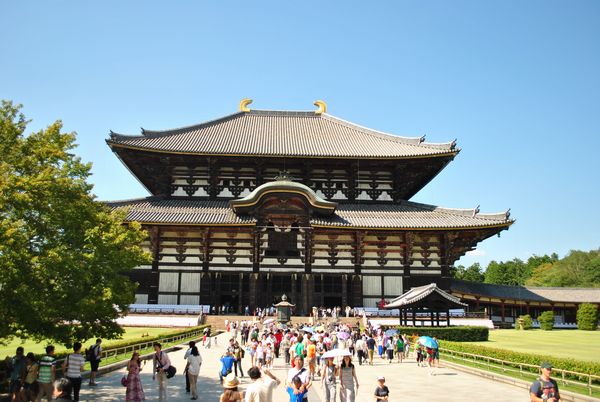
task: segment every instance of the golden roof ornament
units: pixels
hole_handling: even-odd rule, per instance
[[[319,108],[315,111],[315,114],[319,115],[325,113],[327,113],[327,103],[322,100],[316,100],[313,104]]]
[[[239,106],[239,110],[242,112],[249,112],[250,110],[251,109],[247,106],[253,102],[253,100],[248,98],[245,98],[241,100]]]

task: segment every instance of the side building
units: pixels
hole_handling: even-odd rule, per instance
[[[284,292],[297,307],[297,313],[307,313],[312,306],[373,306],[383,298],[390,299],[413,287],[435,282],[443,289],[450,290],[449,269],[457,259],[475,247],[477,243],[506,229],[513,223],[508,213],[484,214],[477,209],[456,210],[413,202],[409,200],[459,154],[454,142],[435,144],[425,142],[423,138],[408,138],[384,133],[351,123],[328,114],[324,103],[319,102],[317,111],[278,111],[250,110],[243,100],[239,112],[198,125],[163,131],[142,130],[142,135],[132,136],[112,133],[106,143],[152,195],[146,198],[107,203],[113,208],[127,208],[127,220],[140,222],[150,233],[146,246],[153,256],[152,265],[137,267],[130,276],[139,283],[137,303],[225,305],[240,313],[244,306],[257,307],[272,305]]]

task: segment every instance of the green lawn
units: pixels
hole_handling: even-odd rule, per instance
[[[8,355],[13,356],[17,347],[22,345],[25,349],[25,353],[30,352],[37,354],[43,353],[48,342],[37,342],[30,340],[13,339],[13,340],[6,344],[0,340],[0,359],[4,359]],[[103,340],[103,347],[109,347],[112,342],[117,342],[124,340],[141,337],[144,334],[148,334],[151,336],[159,335],[168,332],[172,332],[176,329],[170,328],[156,328],[134,327],[125,327],[125,333],[122,339],[114,340]],[[55,344],[56,352],[60,352],[66,349],[63,345]],[[84,348],[91,346],[95,340],[93,339],[88,341],[84,344]]]
[[[525,331],[519,331],[512,329],[505,329],[501,330],[490,330],[489,342],[471,342],[469,343],[490,347],[512,350],[518,352],[536,353],[564,358],[572,358],[580,360],[593,361],[600,361],[600,331],[559,330],[543,331],[538,329]]]

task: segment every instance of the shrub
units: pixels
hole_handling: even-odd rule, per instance
[[[554,326],[554,315],[552,311],[545,311],[541,313],[542,314],[538,317],[538,321],[542,330],[552,330]]]
[[[577,313],[577,321],[578,329],[583,330],[596,330],[598,326],[598,310],[596,306],[588,303],[584,303],[579,306]]]
[[[485,327],[463,326],[458,326],[454,327],[397,327],[400,332],[410,335],[415,333],[421,336],[436,336],[438,339],[459,342],[487,341],[489,336],[489,329]]]
[[[520,330],[520,326],[519,322],[523,319],[523,328],[524,330],[528,330],[532,329],[533,324],[533,320],[531,316],[528,314],[524,315],[520,315],[518,319],[515,326],[515,329]]]
[[[594,362],[578,360],[570,358],[560,358],[531,353],[516,352],[506,349],[493,348],[491,347],[458,342],[445,341],[439,346],[442,353],[446,350],[450,350],[486,356],[516,363],[522,363],[534,365],[534,368],[522,367],[522,369],[537,373],[539,365],[544,361],[548,361],[552,363],[555,369],[567,370],[576,372],[596,375],[600,375],[600,362]],[[587,381],[587,376],[580,377],[566,373],[567,377],[576,378],[579,380]]]

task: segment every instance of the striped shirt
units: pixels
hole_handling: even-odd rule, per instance
[[[56,363],[56,358],[50,355],[46,355],[41,358],[39,364],[39,374],[38,381],[41,383],[48,384],[52,382],[52,369]]]
[[[85,363],[85,359],[82,355],[78,353],[74,353],[67,356],[67,364],[68,366],[66,376],[72,378],[81,378],[81,367],[83,367]]]

